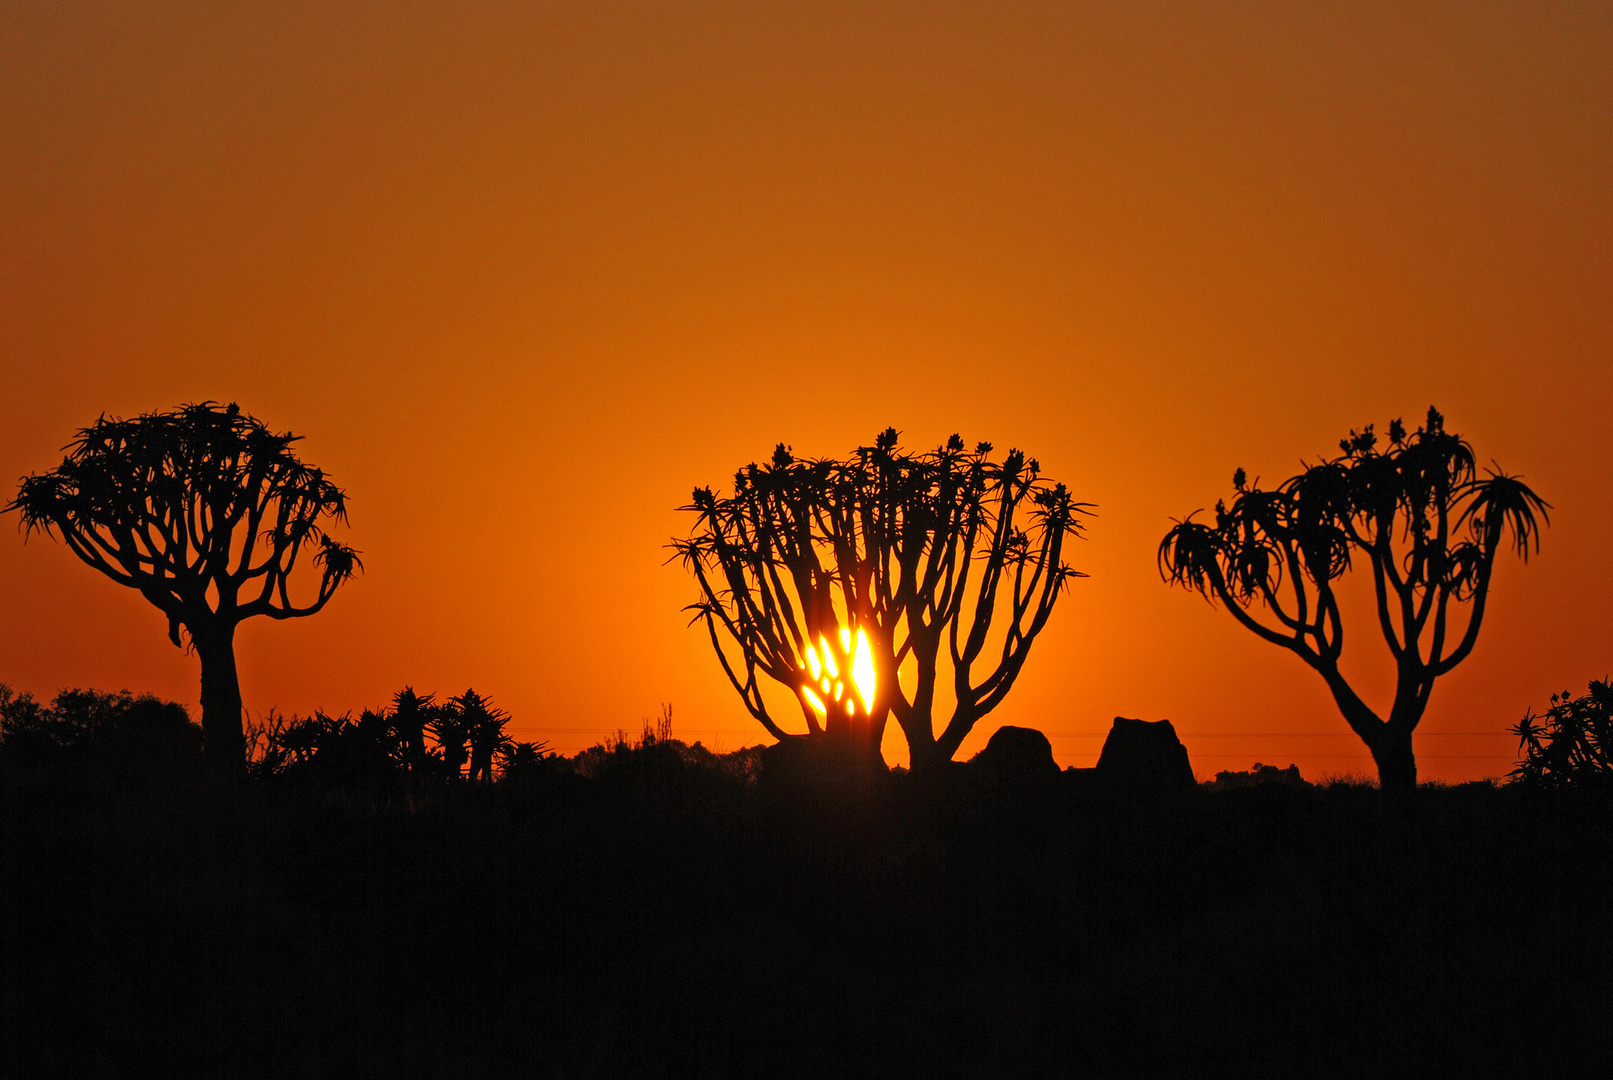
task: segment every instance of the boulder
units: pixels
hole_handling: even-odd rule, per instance
[[[1117,716],[1098,760],[1096,774],[1107,787],[1132,793],[1161,793],[1191,790],[1196,785],[1187,753],[1169,720],[1150,722]]]
[[[759,757],[758,793],[769,799],[805,799],[810,802],[856,801],[868,795],[889,770],[882,758],[871,761],[854,759],[845,743],[821,736],[792,736],[762,750]]]
[[[872,760],[859,758],[848,743],[822,734],[813,736],[788,736],[782,741],[760,750],[760,778],[765,783],[790,782],[828,776],[885,774],[889,769],[881,755]]]
[[[971,759],[971,763],[981,770],[993,775],[1001,782],[1012,784],[1043,781],[1059,776],[1060,770],[1053,757],[1049,740],[1042,732],[1034,729],[1012,726],[1002,726],[994,733],[985,748]]]

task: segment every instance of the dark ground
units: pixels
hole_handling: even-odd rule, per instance
[[[1140,800],[1101,794],[1071,774],[1040,788],[1000,789],[964,768],[942,785],[896,773],[871,789],[752,790],[732,776],[643,750],[590,779],[550,771],[441,798],[416,810],[381,809],[357,794],[265,782],[223,791],[191,769],[5,768],[6,1074],[201,1077],[1254,1075],[1592,1073],[1605,1067],[1609,1038],[1613,805],[1604,799],[1481,785],[1424,789],[1411,807],[1387,810],[1373,788],[1264,786]]]

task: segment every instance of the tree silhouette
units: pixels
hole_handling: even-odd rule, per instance
[[[56,533],[80,559],[120,584],[135,588],[168,617],[170,640],[180,646],[182,628],[200,659],[202,721],[208,755],[222,772],[236,776],[245,770],[242,705],[234,652],[234,633],[240,621],[258,614],[279,620],[315,614],[361,566],[357,552],[326,535],[322,519],[346,520],[345,494],[291,451],[296,436],[276,433],[232,404],[223,408],[208,401],[126,420],[101,418],[78,434],[59,468],[24,479],[18,495],[5,509],[20,511],[25,529]],[[318,591],[310,604],[292,601],[288,583],[305,545],[316,545],[312,561],[321,570]]]
[[[417,782],[430,779],[432,768],[439,761],[425,747],[425,733],[427,728],[441,713],[443,707],[435,703],[433,694],[419,695],[409,686],[395,694],[393,701],[392,722],[397,733],[401,761],[410,777]]]
[[[723,670],[753,716],[780,741],[791,738],[769,713],[759,674],[792,690],[803,712],[807,735],[839,746],[855,764],[877,762],[887,718],[894,714],[907,740],[915,770],[949,761],[973,725],[1004,699],[1073,570],[1062,561],[1062,545],[1087,509],[1017,449],[994,461],[988,442],[967,453],[958,435],[933,452],[908,456],[897,448],[897,431],[890,428],[847,460],[799,460],[781,443],[767,466],[752,464],[736,473],[733,495],[719,498],[710,488],[695,489],[689,510],[699,515],[692,535],[671,545],[695,578],[701,598],[687,609],[703,620]],[[934,725],[937,686],[949,665],[952,713],[938,735]],[[913,693],[904,690],[897,672],[909,672]]]
[[[451,779],[461,778],[466,764],[470,757],[470,725],[461,709],[457,698],[451,698],[437,708],[428,723],[428,728],[437,744],[446,776]]]
[[[1425,426],[1408,435],[1399,419],[1389,424],[1387,449],[1381,450],[1371,425],[1341,441],[1342,456],[1313,465],[1270,491],[1248,483],[1241,467],[1235,472],[1233,504],[1217,503],[1214,527],[1189,518],[1172,528],[1161,543],[1158,560],[1165,579],[1222,602],[1241,624],[1265,640],[1288,648],[1321,674],[1348,724],[1372,751],[1383,789],[1410,790],[1417,782],[1411,737],[1427,706],[1434,682],[1470,655],[1481,626],[1496,556],[1506,538],[1526,561],[1531,543],[1538,550],[1541,520],[1549,523],[1547,504],[1517,478],[1495,469],[1478,478],[1471,446],[1445,429],[1442,416],[1430,407]],[[1396,691],[1387,716],[1382,718],[1355,693],[1338,669],[1345,634],[1334,584],[1360,555],[1372,569],[1379,625],[1396,665]],[[1465,627],[1450,623],[1453,610],[1466,607]],[[1270,618],[1258,619],[1251,607],[1264,608]]]
[[[558,760],[554,753],[547,751],[547,742],[521,742],[509,740],[498,748],[497,755],[501,781],[516,781],[553,767],[553,763]]]
[[[492,783],[495,757],[513,742],[503,729],[510,719],[509,713],[495,707],[491,701],[478,694],[472,689],[467,689],[464,694],[449,701],[455,711],[469,747],[469,780]]]
[[[509,714],[472,689],[467,689],[463,694],[449,699],[441,705],[429,705],[430,697],[419,699],[420,714],[426,717],[426,724],[438,746],[444,771],[449,778],[466,778],[473,781],[492,782],[495,762],[513,743],[503,729],[510,719]]]

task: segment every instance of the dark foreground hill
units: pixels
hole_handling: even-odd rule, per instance
[[[4,768],[7,1075],[272,1077],[1296,1075],[1594,1071],[1608,1049],[1613,810],[1607,801],[1481,785],[1423,789],[1413,806],[1386,809],[1373,788],[1261,786],[1134,801],[1096,791],[1073,775],[1006,789],[965,768],[932,784],[898,773],[868,785],[749,785],[745,777],[663,748],[619,751],[584,776],[549,769],[405,806],[383,807],[355,792],[272,782],[221,790],[177,758],[134,766],[50,764]]]

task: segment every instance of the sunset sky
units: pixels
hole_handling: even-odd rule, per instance
[[[1226,496],[1236,466],[1273,483],[1330,451],[1348,429],[1440,408],[1480,457],[1523,475],[1553,506],[1539,557],[1502,560],[1479,648],[1439,685],[1415,743],[1424,780],[1502,775],[1516,752],[1505,727],[1613,666],[1613,6],[1602,4],[457,3],[88,4],[54,0],[0,6],[0,495],[60,462],[62,445],[94,419],[217,399],[306,437],[300,452],[346,488],[366,571],[314,619],[245,623],[237,640],[244,698],[252,715],[377,706],[406,684],[448,695],[472,686],[515,714],[514,732],[570,753],[673,704],[675,735],[729,750],[762,739],[682,608],[696,593],[664,545],[691,527],[677,507],[783,440],[803,456],[844,455],[892,424],[910,449],[929,449],[952,434],[1024,449],[1098,512],[1068,557],[1080,570],[1007,701],[962,748],[966,757],[1002,722],[1044,729],[1062,765],[1092,765],[1114,715],[1173,720],[1201,777],[1263,761],[1321,774],[1374,771],[1316,674],[1193,595],[1161,584],[1154,553],[1171,520]],[[0,517],[0,681],[45,697],[68,685],[153,692],[197,708],[198,660],[169,644],[155,608]],[[1389,654],[1363,606],[1346,622],[1346,667],[1374,705],[1387,706]]]

